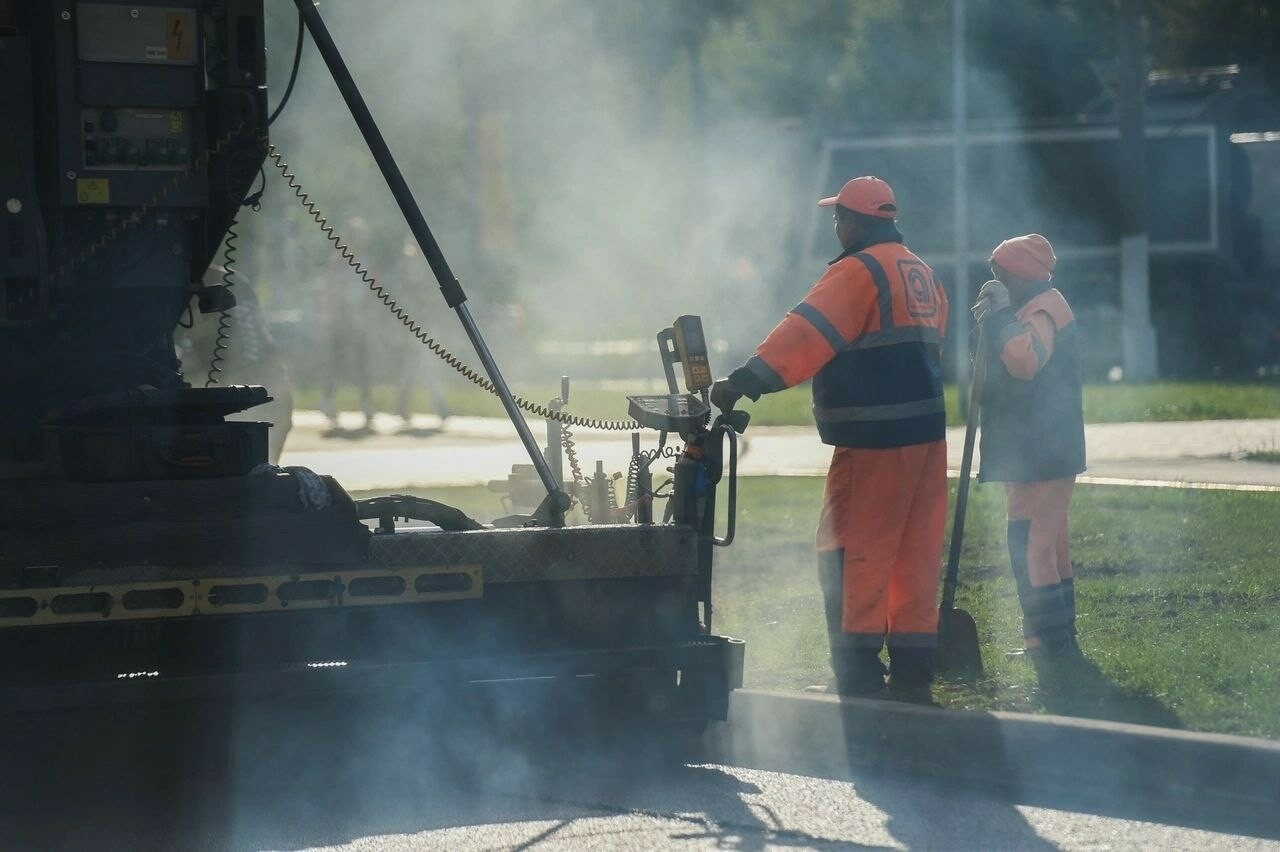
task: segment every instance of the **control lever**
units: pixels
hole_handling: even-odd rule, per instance
[[[736,529],[737,437],[747,428],[750,417],[749,412],[733,411],[722,413],[714,422],[706,435],[707,473],[709,484],[716,485],[722,480],[724,471],[724,439],[728,437],[729,445],[728,468],[728,493],[726,507],[727,527],[724,537],[718,537],[711,531],[711,541],[715,546],[728,547],[734,539]],[[708,524],[713,525],[715,520],[709,519]]]

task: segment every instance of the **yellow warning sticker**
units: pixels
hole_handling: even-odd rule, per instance
[[[184,126],[184,117],[182,112],[177,110],[169,112],[169,119],[168,126],[170,134],[179,134],[183,132]]]
[[[79,178],[77,182],[77,200],[79,204],[108,204],[110,200],[110,186],[109,179],[87,178]]]
[[[166,35],[167,59],[175,61],[180,61],[189,59],[191,55],[191,12],[171,12],[166,14]]]

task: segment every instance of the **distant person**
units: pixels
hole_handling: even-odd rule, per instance
[[[874,176],[849,180],[837,195],[817,202],[834,210],[835,234],[843,250],[805,297],[762,342],[745,364],[713,385],[710,398],[723,411],[744,395],[753,400],[813,378],[814,415],[821,440],[834,448],[817,535],[820,583],[824,593],[835,693],[929,702],[937,646],[938,586],[947,501],[945,415],[940,361],[948,308],[947,298],[929,266],[906,248],[896,222],[898,209],[890,185]],[[888,682],[879,656],[887,638],[889,658]]]
[[[324,354],[324,376],[321,388],[320,409],[335,432],[340,432],[342,428],[339,423],[339,391],[353,385],[357,391],[364,425],[356,431],[370,431],[375,410],[373,400],[374,354],[366,321],[371,309],[365,286],[346,261],[334,252],[329,258],[322,280],[320,307],[320,349]],[[369,242],[369,227],[361,217],[354,217],[345,228],[353,241],[352,250],[358,252]]]
[[[406,429],[412,428],[414,393],[418,387],[424,391],[432,411],[438,415],[442,426],[451,414],[440,375],[449,368],[418,339],[405,328],[397,327],[389,334],[389,363],[395,372],[396,384],[395,410]],[[399,260],[394,269],[396,276],[392,283],[404,282],[398,289],[410,290],[404,277],[413,273],[416,265],[411,261],[420,254],[416,242],[407,238],[403,243]]]
[[[414,391],[420,387],[425,393],[430,410],[438,415],[442,426],[452,416],[438,372],[443,366],[437,356],[424,347],[421,342],[406,331],[395,336],[392,340],[393,357],[392,362],[397,373],[395,408],[404,428],[412,428],[414,401]]]
[[[995,280],[985,283],[971,312],[986,334],[988,355],[985,387],[980,404],[981,458],[979,481],[1005,482],[1008,548],[1022,611],[1025,648],[1042,680],[1052,676],[1059,663],[1076,661],[1082,656],[1076,637],[1074,580],[1070,556],[1068,511],[1076,476],[1086,468],[1078,329],[1071,309],[1061,292],[1050,285],[1057,259],[1048,240],[1037,233],[1002,241],[989,258]]]

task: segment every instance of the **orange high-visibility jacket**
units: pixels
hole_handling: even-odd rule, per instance
[[[984,321],[989,344],[986,385],[980,410],[981,434],[980,481],[1033,482],[1075,476],[1085,470],[1085,453],[1079,337],[1074,315],[1062,293],[1045,282],[1028,295],[1024,304],[999,310]]]
[[[749,360],[729,377],[734,386],[752,399],[813,378],[814,416],[823,442],[844,447],[881,448],[927,443],[945,438],[945,414],[941,369],[941,347],[947,320],[948,300],[932,269],[899,242],[885,242],[839,256],[804,298],[770,333]]]

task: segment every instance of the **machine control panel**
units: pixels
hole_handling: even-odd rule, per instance
[[[674,367],[675,362],[681,363],[687,391],[693,393],[707,390],[714,383],[708,360],[708,351],[700,317],[693,315],[682,315],[674,321],[672,327],[660,331],[657,336],[658,346],[670,392],[675,395],[678,391]]]
[[[134,169],[163,170],[182,170],[190,163],[192,156],[191,110],[179,109],[163,110],[123,108],[82,108],[81,113],[81,130],[84,167],[105,170]]]
[[[706,421],[710,413],[710,406],[692,394],[629,396],[629,415],[642,425],[660,431],[684,434],[697,431]]]
[[[712,387],[713,379],[709,364],[707,347],[699,316],[683,315],[674,320],[672,331],[676,352],[682,364],[687,389],[692,393]]]

